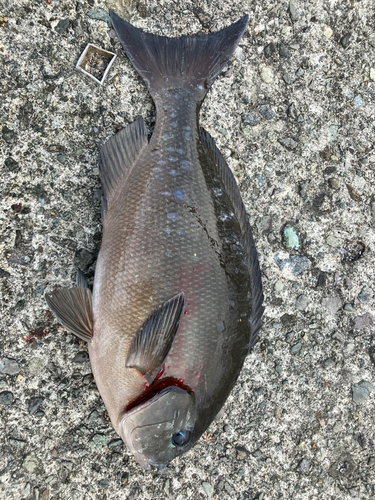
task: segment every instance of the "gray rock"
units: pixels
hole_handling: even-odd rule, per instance
[[[361,381],[361,382],[352,386],[352,396],[353,402],[357,404],[361,403],[367,399],[374,388],[373,387],[371,383],[366,381]]]
[[[293,150],[297,148],[298,144],[299,143],[292,138],[290,137],[286,137],[284,138],[278,139],[278,142],[287,149],[289,150]]]
[[[109,15],[105,10],[99,9],[92,9],[94,10],[89,10],[86,15],[92,19],[99,20],[101,20],[107,23],[110,28],[111,24],[111,20]]]
[[[297,109],[294,103],[292,103],[288,106],[287,111],[287,115],[291,118],[296,119],[298,114],[297,111]]]
[[[74,260],[75,267],[77,267],[83,271],[86,271],[91,264],[93,263],[94,259],[94,255],[83,247],[76,252]]]
[[[343,36],[342,37],[340,41],[341,44],[344,49],[348,47],[351,41],[351,33],[348,33]]]
[[[93,422],[97,420],[98,418],[98,412],[95,410],[93,410],[90,414],[88,418],[88,419],[89,422]]]
[[[269,120],[270,120],[275,117],[275,113],[274,112],[269,106],[265,105],[259,105],[257,109],[258,111],[264,119]]]
[[[88,352],[84,351],[81,351],[76,354],[76,355],[72,360],[72,362],[77,363],[84,363],[88,361],[89,361],[89,357]]]
[[[365,313],[364,315],[360,316],[356,316],[354,319],[354,328],[360,330],[373,325],[373,319],[370,313]]]
[[[278,253],[274,255],[274,260],[277,265],[281,271],[287,270],[288,271],[295,276],[298,276],[311,267],[311,263],[307,257],[294,255],[288,258],[284,259],[280,258]]]
[[[324,368],[329,369],[329,368],[333,368],[335,366],[335,362],[330,358],[328,358],[324,360],[323,364]]]
[[[362,290],[358,296],[358,300],[362,303],[367,304],[371,303],[373,299],[373,293],[370,287],[367,286],[369,285],[365,285],[365,286]]]
[[[112,448],[116,447],[121,446],[124,444],[122,440],[123,439],[114,439],[108,443],[108,448]]]
[[[283,78],[284,82],[289,85],[292,83],[291,77],[289,73],[285,73],[282,78]]]
[[[305,310],[309,304],[310,303],[310,299],[305,295],[301,294],[303,295],[298,296],[298,297],[295,304],[296,308],[300,310]]]
[[[109,480],[105,479],[103,479],[98,482],[100,483],[98,483],[101,488],[106,489],[109,487]]]
[[[338,179],[334,177],[328,179],[328,184],[330,188],[335,190],[339,190],[340,186],[340,183]]]
[[[338,297],[327,297],[323,299],[322,300],[322,307],[329,313],[327,314],[333,315],[337,313],[342,307],[342,302],[340,298]]]
[[[27,455],[23,462],[22,466],[29,474],[33,474],[40,473],[43,471],[43,467],[42,463],[35,455],[31,454]]]
[[[55,28],[55,31],[60,34],[64,33],[69,27],[70,25],[70,20],[68,19],[63,19],[62,21],[61,19]]]
[[[19,373],[20,369],[18,364],[16,360],[9,358],[3,358],[0,362],[0,373],[12,375]]]
[[[9,144],[13,144],[16,140],[16,135],[14,131],[15,130],[10,129],[6,126],[4,126],[2,130],[2,136],[3,140]]]
[[[257,125],[259,124],[259,120],[252,114],[250,114],[242,117],[243,122],[248,125],[252,126],[252,127]]]
[[[202,482],[202,487],[205,493],[208,498],[212,498],[213,496],[214,489],[211,485],[210,483],[206,482]]]
[[[264,53],[265,57],[269,57],[276,52],[276,47],[274,43],[272,42],[270,43],[264,47]]]
[[[44,398],[42,397],[35,397],[30,400],[29,406],[28,410],[30,415],[34,415],[38,411],[44,400]]]
[[[91,439],[88,443],[93,452],[94,451],[100,451],[106,444],[106,439],[105,435],[97,433]]]
[[[355,307],[351,304],[349,303],[347,303],[345,304],[343,309],[348,312],[354,312],[356,311]]]
[[[284,44],[280,44],[279,47],[279,56],[285,58],[290,58],[291,56],[290,52],[289,51]]]
[[[290,17],[293,22],[296,22],[299,18],[299,14],[297,8],[293,5],[295,4],[289,3],[289,11]]]
[[[256,226],[258,230],[259,234],[263,235],[264,234],[268,232],[271,229],[272,225],[272,220],[271,216],[266,216],[264,217],[263,217],[256,222]]]
[[[297,353],[301,350],[302,346],[301,342],[298,342],[298,343],[292,346],[291,351],[292,354],[296,354]]]
[[[310,469],[310,462],[305,459],[302,459],[299,463],[297,467],[297,470],[300,472],[304,473],[308,473]]]
[[[360,107],[364,106],[364,103],[361,95],[358,95],[354,98],[353,103],[354,107],[358,108],[362,108]]]
[[[0,405],[9,405],[13,402],[14,398],[13,393],[9,391],[2,391],[4,392],[0,392]]]

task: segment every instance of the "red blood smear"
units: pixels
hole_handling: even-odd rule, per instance
[[[27,343],[31,343],[30,342],[33,337],[35,337],[40,340],[45,337],[49,335],[50,334],[41,329],[36,330],[36,329],[31,330],[31,331],[30,335],[22,339]]]
[[[165,370],[165,364],[164,364],[161,370],[155,379],[154,383],[155,382],[164,374]]]
[[[189,315],[189,311],[187,309],[184,313],[184,315]]]
[[[183,379],[176,379],[172,377],[167,377],[157,382],[155,381],[151,386],[147,388],[145,383],[144,385],[146,389],[139,397],[134,400],[126,407],[125,411],[128,411],[149,399],[159,392],[168,387],[177,387],[191,393],[195,392],[183,383]]]

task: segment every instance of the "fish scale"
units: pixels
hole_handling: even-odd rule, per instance
[[[199,109],[206,93],[234,51],[247,25],[246,17],[218,33],[172,39],[144,33],[111,13],[113,26],[130,60],[147,85],[156,105],[156,124],[149,142],[143,120],[139,118],[106,142],[100,153],[99,166],[102,188],[103,239],[97,263],[92,298],[82,273],[77,275],[77,289],[57,290],[46,297],[48,304],[63,324],[88,343],[89,355],[95,380],[113,425],[143,468],[163,467],[174,458],[189,450],[207,428],[226,400],[237,378],[249,349],[254,345],[260,325],[263,298],[259,264],[246,213],[233,175],[210,135],[198,126]]]

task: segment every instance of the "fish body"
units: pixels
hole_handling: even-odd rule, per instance
[[[263,295],[258,260],[247,217],[235,179],[209,134],[199,127],[198,118],[200,106],[207,91],[234,51],[247,25],[247,17],[217,33],[173,39],[144,33],[111,13],[112,22],[127,55],[147,85],[156,105],[156,125],[149,141],[142,117],[107,141],[101,152],[99,162],[103,193],[103,239],[97,263],[92,298],[82,274],[78,273],[77,288],[57,291],[46,297],[49,305],[64,325],[88,342],[89,355],[95,380],[114,427],[143,468],[163,467],[176,456],[189,450],[207,428],[226,400],[238,376],[245,358],[256,339],[261,320]]]

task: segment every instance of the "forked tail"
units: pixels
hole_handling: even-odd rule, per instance
[[[164,91],[175,89],[181,89],[190,90],[195,96],[196,102],[201,102],[216,78],[230,58],[242,37],[247,26],[249,16],[245,16],[235,23],[215,33],[204,35],[182,36],[178,38],[171,38],[146,33],[124,21],[112,11],[110,15],[115,30],[124,50],[135,68],[145,82],[154,100],[158,100]]]

